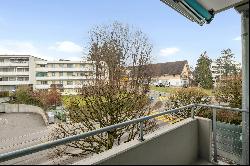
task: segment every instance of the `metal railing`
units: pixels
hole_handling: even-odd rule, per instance
[[[194,111],[196,107],[202,107],[213,108],[213,139],[215,143],[214,150],[215,158],[214,156],[214,161],[217,162],[217,158],[216,133],[216,110],[218,109],[222,109],[240,112],[244,112],[248,113],[248,111],[246,110],[241,109],[224,107],[211,105],[196,104],[192,104],[186,106],[166,111],[153,115],[140,118],[133,120],[128,121],[99,129],[94,131],[92,131],[77,135],[68,137],[53,141],[37,145],[22,149],[11,152],[0,154],[0,162],[2,162],[17,158],[37,152],[53,148],[54,147],[66,144],[74,141],[78,141],[85,138],[89,137],[119,128],[125,127],[129,125],[140,123],[140,127],[139,138],[140,141],[144,141],[143,134],[144,124],[143,126],[144,121],[145,121],[161,116],[172,113],[175,113],[182,110],[186,109],[191,108],[191,118],[195,119],[194,118]]]

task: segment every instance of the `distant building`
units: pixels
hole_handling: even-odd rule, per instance
[[[186,61],[180,61],[163,63],[153,64],[152,67],[153,78],[152,78],[154,82],[161,82],[170,86],[180,87],[187,86],[190,84],[190,78],[192,77],[189,65],[188,66],[188,61],[184,60]]]
[[[38,61],[37,60],[35,69],[36,73],[36,81],[34,87],[34,89],[41,90],[46,90],[55,87],[61,90],[62,94],[75,94],[79,93],[83,86],[88,86],[95,78],[95,62],[89,61],[73,61],[61,60],[59,61]]]
[[[25,85],[30,85],[33,89],[38,90],[48,90],[55,87],[61,90],[62,94],[77,94],[82,87],[89,85],[95,80],[96,76],[96,71],[95,62],[91,61],[71,61],[65,60],[53,61],[49,61],[39,58],[34,57],[29,55],[0,55],[0,91],[14,91],[18,86]]]
[[[223,75],[224,69],[220,68],[216,61],[213,61],[211,64],[210,69],[212,73],[213,81],[215,87],[217,84],[217,82],[221,77]],[[241,64],[235,61],[231,62],[234,64],[238,72],[240,72],[241,68],[242,68]]]
[[[36,61],[44,61],[43,59],[35,57],[28,55],[0,55],[0,91],[11,91],[15,90],[17,86],[28,85],[34,85],[36,81],[35,72],[35,65]]]

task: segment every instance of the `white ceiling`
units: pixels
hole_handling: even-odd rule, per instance
[[[241,3],[245,1],[249,1],[247,0],[197,0],[200,4],[208,10],[214,9],[215,13],[219,13],[220,12],[228,9],[233,7],[237,4]]]

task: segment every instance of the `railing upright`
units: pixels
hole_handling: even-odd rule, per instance
[[[213,126],[213,141],[214,155],[214,162],[215,162],[219,161],[217,159],[217,141],[216,134],[217,136],[216,121],[216,110],[217,109],[213,108],[213,122],[212,120]]]

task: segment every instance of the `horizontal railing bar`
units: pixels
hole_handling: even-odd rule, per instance
[[[244,109],[234,108],[220,106],[214,105],[210,105],[200,104],[196,104],[194,105],[204,107],[211,108],[220,109],[232,111],[241,112],[250,113],[248,111]]]
[[[22,149],[11,152],[0,154],[0,160],[1,162],[24,156],[33,153],[41,151],[55,147],[61,145],[82,139],[99,134],[105,132],[119,128],[133,124],[148,120],[152,119],[156,117],[171,113],[173,113],[179,111],[183,109],[190,108],[196,105],[192,104],[187,106],[186,106],[175,109],[174,109],[157,114],[140,118],[133,120],[132,120],[118,124],[117,124],[92,131],[85,133],[73,136],[68,137],[53,141],[37,145]]]

